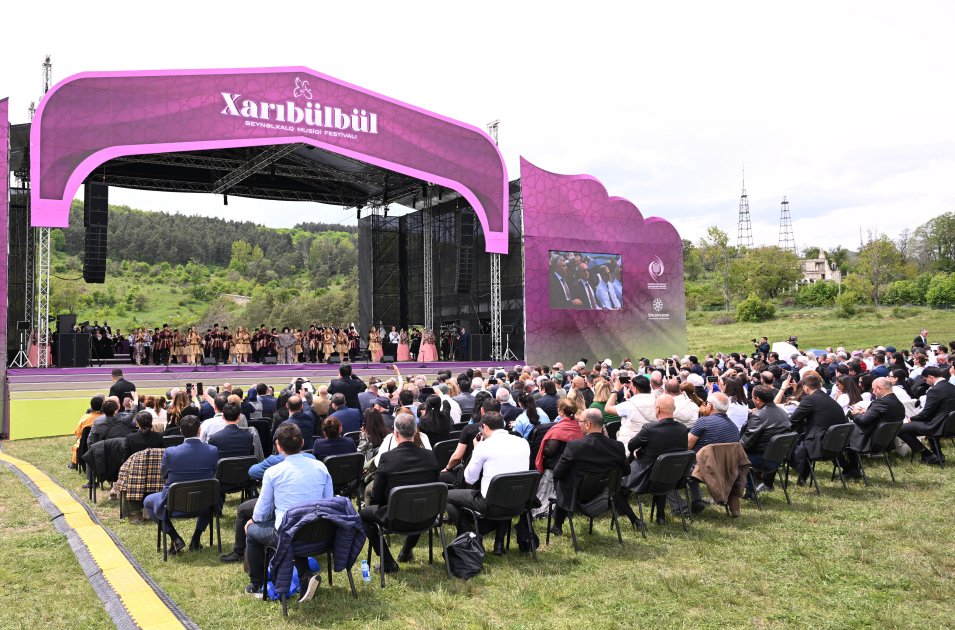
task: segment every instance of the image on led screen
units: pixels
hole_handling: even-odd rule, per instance
[[[621,255],[617,254],[550,250],[549,283],[550,307],[554,309],[603,310],[620,310],[623,302],[622,273]]]

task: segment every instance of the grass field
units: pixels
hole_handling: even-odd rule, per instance
[[[783,341],[792,335],[798,336],[799,348],[820,348],[844,346],[848,349],[872,347],[876,345],[893,345],[900,350],[909,348],[922,327],[929,329],[929,340],[947,344],[955,338],[955,310],[941,310],[925,308],[906,308],[896,311],[901,317],[893,315],[893,309],[883,308],[863,311],[851,319],[837,318],[831,309],[807,309],[787,308],[778,310],[776,318],[765,322],[751,323],[714,324],[715,320],[728,314],[719,312],[688,312],[687,323],[688,345],[690,352],[701,356],[715,351],[750,353],[754,350],[750,339],[766,335],[770,341]]]
[[[685,537],[677,525],[651,528],[646,542],[628,526],[624,529],[625,546],[621,548],[608,530],[609,519],[598,519],[592,536],[580,520],[582,552],[575,556],[568,534],[540,550],[538,563],[514,550],[505,559],[488,555],[486,573],[467,582],[446,579],[441,565],[428,566],[422,543],[413,562],[389,579],[386,590],[362,584],[356,567],[359,600],[351,600],[344,575],[337,574],[333,589],[324,584],[313,603],[291,606],[291,627],[364,627],[383,622],[395,627],[431,628],[494,627],[560,628],[665,627],[951,627],[955,601],[955,540],[952,536],[955,471],[899,462],[894,486],[882,464],[871,464],[872,487],[852,484],[846,493],[826,479],[820,499],[805,488],[793,488],[793,507],[787,507],[780,491],[768,497],[761,512],[746,504],[741,519],[731,520],[718,508],[709,508]],[[120,522],[116,503],[102,502],[94,508],[106,526],[114,530],[145,568],[187,613],[204,628],[261,628],[280,624],[281,609],[274,603],[264,604],[241,593],[247,581],[239,566],[219,564],[217,551],[208,549],[164,562],[155,549],[155,526]],[[101,624],[93,597],[74,562],[70,562],[65,541],[50,530],[36,537],[18,538],[3,546],[4,610],[19,609],[17,621],[40,611],[53,627],[93,627]],[[10,454],[37,464],[79,494],[82,478],[65,468],[71,440],[66,437],[4,443]],[[0,518],[6,534],[32,512],[43,517],[30,496],[7,474],[0,492]],[[225,550],[231,545],[235,500],[229,500],[222,525]],[[10,593],[29,593],[39,583],[57,595],[13,602]],[[83,624],[56,623],[79,614],[90,620]],[[62,551],[55,562],[43,556],[56,547]]]

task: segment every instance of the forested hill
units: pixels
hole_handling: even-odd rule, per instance
[[[253,248],[259,247],[264,258],[277,263],[285,257],[295,257],[297,267],[307,260],[315,235],[357,234],[357,226],[303,222],[291,229],[265,227],[246,221],[235,221],[218,218],[136,210],[125,206],[109,206],[108,251],[110,259],[137,261],[153,264],[167,262],[173,265],[184,264],[191,260],[200,264],[228,266],[233,254],[233,243],[241,241]],[[81,255],[84,247],[83,203],[75,200],[71,207],[70,227],[64,230],[65,242],[63,251],[69,255]]]

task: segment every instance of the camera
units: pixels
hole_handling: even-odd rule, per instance
[[[793,346],[798,348],[798,337],[794,335],[788,338],[788,342]]]
[[[757,344],[758,342],[756,338],[751,339],[752,343]]]

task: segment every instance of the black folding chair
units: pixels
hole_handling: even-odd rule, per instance
[[[183,435],[179,434],[180,435],[165,435],[163,438],[163,448],[168,448],[176,446],[183,444],[185,439]]]
[[[607,435],[611,440],[615,440],[621,426],[621,421],[612,421],[605,424],[605,428]]]
[[[903,422],[892,422],[880,423],[876,428],[873,433],[867,450],[857,452],[859,467],[862,474],[865,485],[868,485],[868,478],[863,463],[863,455],[870,456],[875,456],[882,455],[889,470],[893,483],[896,482],[889,454],[895,447],[895,441],[900,431],[903,426]]]
[[[165,522],[175,519],[196,518],[209,514],[210,546],[214,541],[213,536],[214,532],[218,542],[218,552],[222,552],[219,510],[220,494],[220,487],[218,479],[199,480],[173,483],[168,487],[165,513],[163,519],[157,526],[157,553],[160,549],[160,538],[164,562],[168,559],[167,538],[165,531]],[[211,531],[213,519],[215,523],[215,532]]]
[[[680,451],[659,456],[654,463],[649,480],[649,487],[647,491],[635,493],[638,507],[642,535],[646,539],[646,525],[643,517],[641,496],[648,494],[654,497],[659,496],[665,496],[668,492],[683,490],[686,500],[687,506],[691,505],[687,485],[690,472],[695,462],[696,457],[694,451]],[[684,532],[688,532],[685,516],[681,509],[680,515]],[[651,506],[650,518],[653,519],[656,506],[653,502]]]
[[[842,467],[839,461],[839,457],[848,446],[854,427],[854,423],[844,423],[830,426],[822,437],[820,457],[810,459],[810,475],[818,496],[822,494],[815,473],[815,466],[818,461],[831,461],[834,467],[830,481],[834,481],[837,470],[843,487],[847,489]]]
[[[574,514],[579,513],[589,518],[589,534],[593,532],[593,519],[611,510],[611,529],[615,527],[618,535],[618,542],[623,545],[622,536],[619,523],[619,519],[615,505],[615,498],[619,491],[622,479],[622,472],[618,467],[606,471],[586,473],[579,482],[577,490],[577,500],[573,510],[568,513],[567,518],[569,525],[575,553],[579,553],[579,547],[576,535],[573,518]],[[556,502],[556,498],[551,498],[548,507],[548,516],[546,542],[549,545],[552,516]],[[606,503],[597,500],[602,496],[604,492],[608,493]]]
[[[343,437],[349,438],[353,440],[357,447],[358,443],[359,444],[361,436],[361,432],[359,431],[346,432]]]
[[[365,458],[360,452],[326,457],[323,461],[332,479],[335,494],[352,498],[358,486],[359,481],[363,478]]]
[[[258,463],[255,456],[226,457],[217,461],[216,478],[220,484],[220,489],[223,494],[230,494],[236,492],[241,492],[241,500],[248,499],[254,484],[248,474],[250,467]]]
[[[763,462],[760,472],[768,475],[772,466],[776,466],[776,473],[780,475],[784,473],[785,477],[780,480],[787,503],[791,506],[791,501],[788,492],[788,479],[791,456],[799,437],[796,432],[789,432],[772,436],[763,452]],[[754,499],[757,508],[761,510],[761,505],[754,472],[752,466],[749,472],[750,482],[753,488]]]
[[[452,431],[461,431],[469,424],[469,420],[464,420],[463,416],[467,414],[462,414],[462,421],[452,424]]]
[[[449,431],[448,439],[456,442],[460,439],[461,431],[451,431],[450,433]]]
[[[462,412],[460,419],[458,423],[455,423],[463,426],[469,423],[471,419],[471,412]]]
[[[258,435],[264,456],[267,457],[271,455],[274,449],[271,438],[271,428],[272,430],[271,418],[264,419],[249,420],[249,426],[255,429]]]
[[[458,444],[458,440],[452,439],[442,441],[432,446],[433,453],[440,469],[444,469],[447,465],[451,457],[456,449]]]
[[[383,523],[376,522],[372,523],[378,530],[381,548],[379,555],[379,570],[382,589],[385,585],[384,556],[389,547],[388,536],[392,534],[405,535],[419,535],[427,532],[429,536],[429,563],[433,563],[433,533],[435,529],[439,530],[444,560],[448,577],[451,577],[443,519],[447,503],[448,486],[440,482],[431,483],[396,487],[390,490],[388,500],[386,516]],[[368,544],[368,561],[371,562],[371,544]]]
[[[333,522],[323,519],[319,519],[301,527],[296,533],[292,540],[297,552],[299,548],[312,551],[306,551],[302,554],[296,553],[297,556],[307,554],[313,557],[317,553],[322,553],[314,549],[324,550],[326,561],[329,587],[333,585],[333,560],[334,540],[337,528]],[[262,581],[263,602],[268,601],[267,593],[269,558],[275,551],[275,547],[267,546],[264,550],[264,557]],[[352,566],[348,566],[345,570],[353,597],[357,599],[357,594],[352,573]],[[282,605],[284,617],[288,617],[287,598],[280,595],[279,599]],[[302,584],[303,589],[307,586]]]
[[[466,507],[462,509],[471,513],[476,527],[480,519],[491,521],[506,521],[508,525],[505,549],[509,549],[512,519],[527,515],[532,539],[535,534],[533,527],[533,518],[531,514],[534,505],[541,476],[537,470],[495,475],[489,485],[485,510],[481,511]],[[536,548],[532,543],[532,556],[537,561]]]
[[[945,438],[951,439],[955,438],[955,411],[951,412],[935,435],[928,437],[928,441],[933,452],[939,459],[940,466],[944,468],[945,462],[945,457],[941,448],[941,440]]]
[[[77,450],[77,471],[80,475],[86,473],[87,466],[85,461],[83,458],[88,449],[88,438],[92,428],[92,425],[84,428],[82,432]]]

